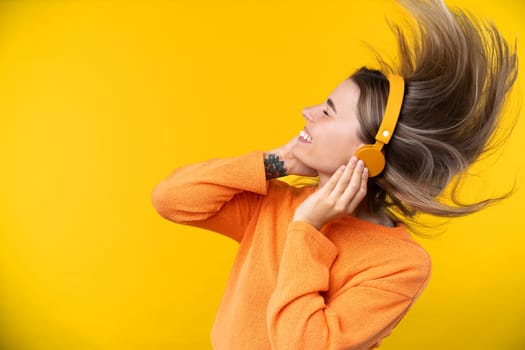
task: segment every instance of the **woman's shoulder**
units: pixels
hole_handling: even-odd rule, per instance
[[[406,226],[398,223],[395,227],[386,227],[368,222],[352,217],[337,221],[332,228],[327,227],[329,237],[338,247],[340,256],[345,263],[360,265],[362,270],[375,276],[370,279],[383,279],[381,276],[391,276],[386,281],[402,279],[408,279],[412,281],[412,286],[419,285],[425,285],[430,277],[432,268],[431,257],[424,247],[412,237]]]

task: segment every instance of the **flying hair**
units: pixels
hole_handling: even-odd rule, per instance
[[[396,129],[391,140],[384,148],[386,164],[382,174],[369,180],[368,199],[372,210],[385,209],[392,219],[409,224],[416,214],[424,213],[442,217],[455,217],[470,214],[506,197],[490,198],[474,203],[462,203],[458,198],[458,185],[469,166],[494,146],[494,135],[499,125],[506,99],[517,77],[518,69],[518,56],[493,23],[478,18],[460,9],[450,10],[442,0],[398,0],[415,21],[402,29],[399,25],[391,24],[392,29],[397,38],[399,62],[397,67],[390,66],[379,56],[380,70],[361,68],[350,77],[359,87],[358,116],[362,130],[361,139],[367,143],[372,143],[380,125],[389,92],[387,74],[398,74],[405,79],[405,94]],[[446,188],[450,188],[449,200],[444,201],[440,199]]]

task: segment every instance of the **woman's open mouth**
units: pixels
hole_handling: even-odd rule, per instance
[[[312,136],[305,131],[307,130],[302,130],[299,135],[298,137],[299,141],[306,143],[312,143]]]

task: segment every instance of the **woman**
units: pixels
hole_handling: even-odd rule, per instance
[[[212,160],[178,169],[157,185],[152,194],[152,201],[159,214],[172,221],[213,230],[239,241],[239,249],[212,332],[212,342],[215,349],[370,349],[379,345],[406,313],[428,283],[431,267],[429,256],[409,235],[410,223],[416,213],[427,213],[442,216],[460,216],[476,211],[491,203],[493,199],[467,205],[452,201],[452,206],[439,200],[445,188],[485,151],[497,127],[500,110],[517,74],[516,56],[494,26],[479,22],[460,11],[450,12],[441,0],[406,0],[401,2],[417,21],[419,30],[410,39],[398,28],[400,66],[394,70],[383,62],[380,71],[362,68],[335,88],[324,103],[304,109],[305,127],[298,137],[283,146],[267,152],[253,152],[240,157]],[[294,187],[275,179],[290,174],[320,177],[318,186]]]

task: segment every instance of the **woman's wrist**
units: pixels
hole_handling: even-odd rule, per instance
[[[274,178],[288,175],[311,176],[316,176],[318,175],[316,170],[309,167],[304,164],[296,158],[293,152],[293,148],[297,141],[294,139],[287,144],[264,153],[264,164],[266,172],[266,177],[268,180]]]
[[[323,225],[324,227],[324,223],[320,222],[317,222],[313,220],[309,219],[305,217],[300,216],[296,214],[293,218],[292,221],[295,222],[304,222],[310,225],[320,232],[321,229]]]
[[[264,165],[266,177],[267,181],[274,178],[282,177],[288,175],[288,171],[285,165],[285,161],[279,153],[272,151],[264,153]]]

